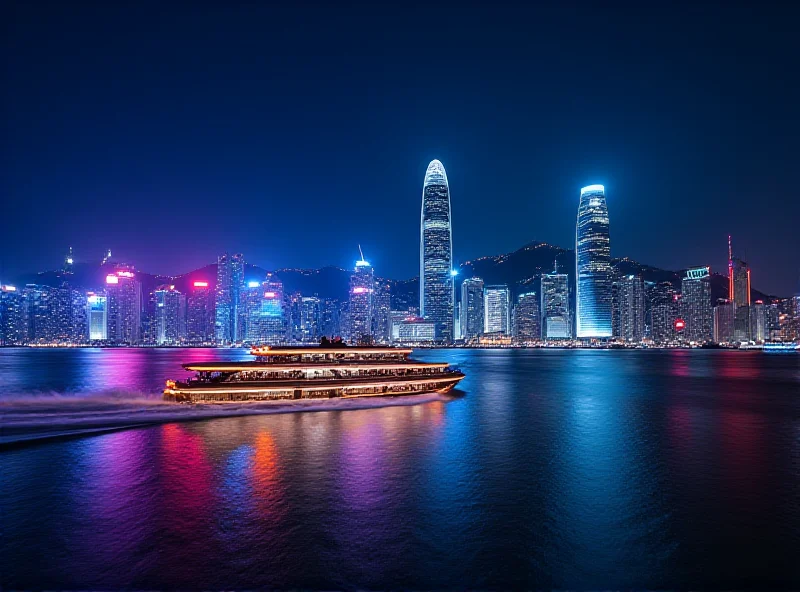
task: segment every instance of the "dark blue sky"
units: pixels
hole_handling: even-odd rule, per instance
[[[4,166],[0,276],[56,267],[70,244],[81,259],[99,258],[106,247],[146,271],[175,274],[203,265],[225,250],[243,252],[248,260],[268,268],[352,265],[360,242],[380,275],[401,278],[417,275],[419,213],[423,175],[430,159],[442,159],[450,180],[456,260],[511,251],[534,239],[571,247],[581,185],[606,184],[612,231],[612,253],[670,269],[705,263],[720,271],[725,263],[727,233],[752,266],[754,287],[787,295],[795,290],[800,272],[800,94],[796,4],[788,3],[651,4],[568,3],[476,6],[423,4],[175,3],[30,2],[7,2],[3,10]]]

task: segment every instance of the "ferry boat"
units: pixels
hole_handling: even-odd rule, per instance
[[[328,346],[321,345],[309,347],[254,347],[250,353],[257,358],[253,361],[192,363],[182,365],[184,369],[196,373],[194,378],[183,381],[168,380],[163,394],[166,401],[194,403],[367,397],[372,396],[391,396],[450,391],[464,377],[463,373],[445,363],[420,362],[408,358],[413,350],[388,347]]]

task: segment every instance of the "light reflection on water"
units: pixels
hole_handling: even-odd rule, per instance
[[[652,588],[800,586],[794,551],[800,546],[800,389],[796,358],[736,352],[671,352],[450,350],[420,352],[418,358],[456,362],[468,375],[453,401],[394,408],[243,417],[160,426],[3,451],[0,479],[2,584],[9,588],[252,588],[256,587],[363,588]],[[111,379],[141,393],[156,389],[188,352],[112,350],[108,356],[84,350],[66,352],[22,352],[0,362],[17,390],[88,392]]]

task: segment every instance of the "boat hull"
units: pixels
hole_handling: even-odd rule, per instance
[[[444,393],[449,392],[465,376],[459,372],[450,372],[444,375],[412,379],[400,379],[381,381],[308,381],[301,383],[252,384],[214,383],[195,385],[188,383],[177,383],[164,390],[164,399],[173,402],[202,403],[213,403],[284,400],[347,398],[412,395],[435,392]]]

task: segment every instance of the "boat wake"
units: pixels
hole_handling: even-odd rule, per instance
[[[262,415],[301,412],[364,409],[412,405],[437,401],[449,401],[452,397],[436,393],[390,397],[371,397],[367,398],[287,400],[242,403],[178,404],[163,401],[159,395],[120,391],[109,391],[93,394],[51,393],[27,394],[23,396],[0,396],[0,448],[47,439],[86,435],[163,423],[252,415]]]

